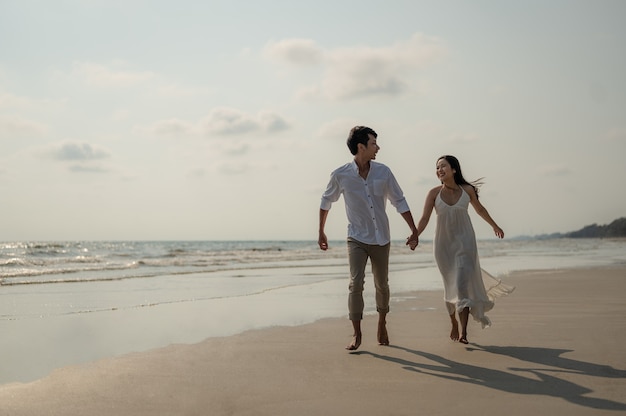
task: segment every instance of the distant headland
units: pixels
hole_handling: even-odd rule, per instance
[[[559,233],[547,234],[536,236],[536,238],[544,239],[557,238],[622,238],[626,237],[626,217],[617,219],[607,225],[600,225],[596,224],[588,225],[579,230],[565,233]]]

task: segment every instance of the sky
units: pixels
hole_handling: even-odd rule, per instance
[[[626,215],[626,24],[626,2],[619,0],[439,1],[297,0],[152,0],[0,0],[0,241],[129,240],[317,240],[320,197],[334,169],[353,160],[344,141],[353,125],[366,125],[378,132],[378,161],[390,167],[403,190],[416,221],[420,218],[426,193],[437,184],[435,160],[443,154],[456,155],[468,180],[484,178],[479,198],[508,237],[573,231],[594,223],[602,225]],[[329,239],[345,239],[347,222],[342,198],[331,208],[326,229]],[[402,240],[410,233],[402,218],[388,205],[393,239]],[[478,238],[495,238],[490,226],[469,209]],[[421,238],[432,239],[435,221],[434,214]]]

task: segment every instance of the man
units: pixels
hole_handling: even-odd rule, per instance
[[[386,166],[373,160],[380,149],[377,143],[377,133],[369,127],[357,126],[351,129],[347,142],[348,148],[354,157],[353,161],[333,171],[326,190],[322,196],[320,208],[318,246],[323,250],[328,250],[328,243],[324,228],[331,205],[343,194],[348,222],[348,252],[350,271],[349,295],[348,300],[349,318],[352,322],[354,333],[351,343],[345,349],[352,351],[358,349],[362,341],[361,322],[364,308],[363,291],[366,265],[369,257],[371,262],[376,292],[376,304],[379,315],[377,336],[379,345],[389,345],[389,338],[386,327],[386,316],[389,311],[389,297],[388,270],[390,246],[390,228],[385,209],[388,199],[406,221],[412,232],[406,243],[413,251],[418,244],[418,234],[411,212],[402,191],[390,169]]]

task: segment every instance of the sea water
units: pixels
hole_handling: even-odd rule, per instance
[[[34,380],[59,367],[135,351],[141,351],[177,343],[194,343],[210,337],[231,335],[247,330],[279,325],[298,325],[324,318],[346,316],[347,278],[346,241],[331,242],[329,251],[320,251],[315,241],[185,241],[111,242],[85,241],[81,242],[6,242],[0,244],[0,383]],[[493,275],[506,280],[507,274],[520,270],[555,269],[626,264],[626,240],[580,239],[479,240],[480,265]],[[425,241],[413,252],[401,242],[392,242],[390,269],[390,282],[395,302],[405,294],[417,290],[441,290],[442,286],[432,255],[432,242]],[[373,288],[368,277],[366,285],[366,313],[374,313]]]

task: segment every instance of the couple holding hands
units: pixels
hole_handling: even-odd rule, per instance
[[[441,183],[427,193],[422,216],[416,226],[403,192],[390,169],[385,165],[374,161],[380,148],[377,143],[377,133],[369,127],[357,126],[351,129],[347,141],[348,148],[354,157],[353,161],[333,171],[326,189],[321,198],[318,243],[321,250],[328,250],[328,242],[324,229],[330,206],[343,195],[348,222],[348,233],[347,240],[350,277],[348,303],[349,316],[354,330],[352,341],[345,348],[352,351],[358,349],[362,341],[361,323],[364,307],[363,292],[366,264],[370,259],[376,294],[376,305],[379,316],[377,337],[379,345],[389,345],[389,338],[386,327],[386,316],[389,311],[389,297],[388,271],[391,235],[385,208],[387,199],[402,216],[412,231],[406,242],[412,251],[417,247],[420,235],[426,228],[434,208],[437,215],[437,221],[434,242],[434,256],[444,284],[444,299],[452,326],[450,336],[452,340],[467,344],[467,327],[470,314],[484,328],[492,324],[485,313],[494,307],[494,296],[508,293],[513,290],[481,270],[475,235],[468,212],[470,203],[479,216],[492,226],[497,238],[504,238],[504,233],[478,199],[479,181],[469,182],[463,177],[459,162],[454,156],[446,155],[436,160],[436,175]]]

